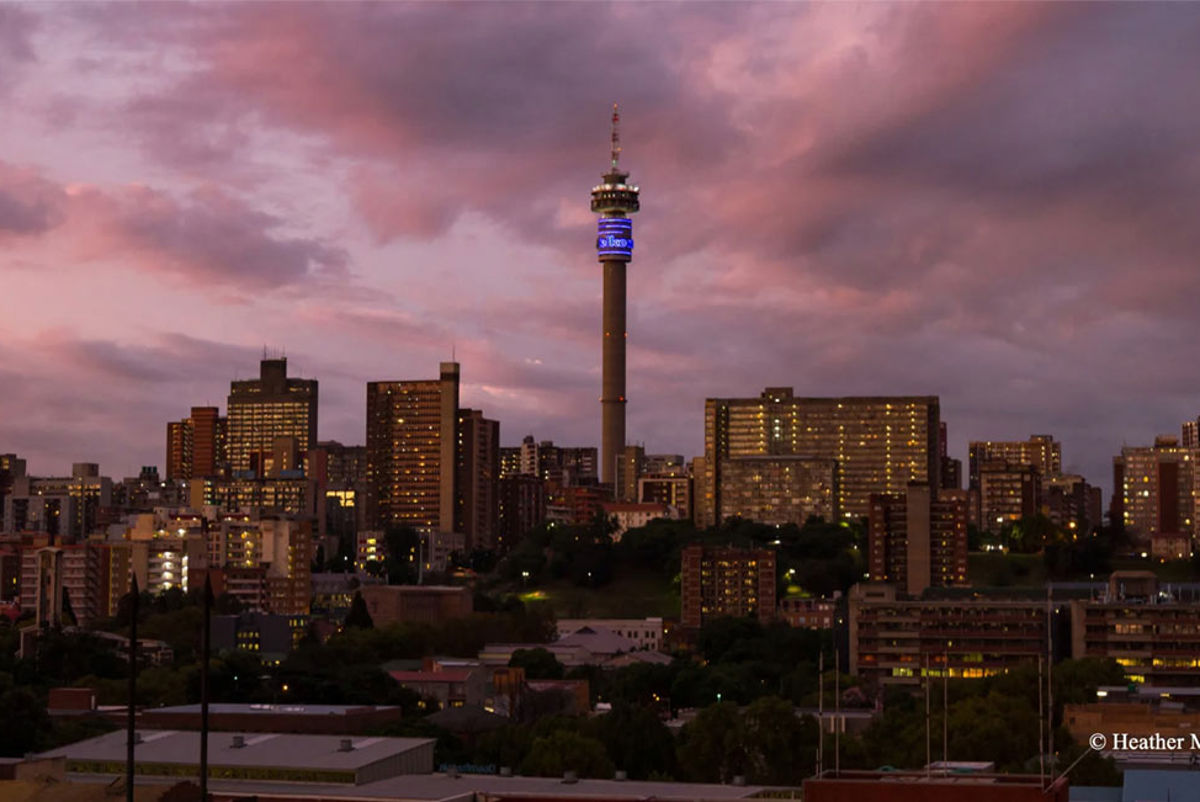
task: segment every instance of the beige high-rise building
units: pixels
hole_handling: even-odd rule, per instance
[[[1125,529],[1144,545],[1149,545],[1156,536],[1182,534],[1193,536],[1195,532],[1195,451],[1180,446],[1177,437],[1159,436],[1152,447],[1125,447],[1114,460],[1114,491],[1112,512],[1113,522],[1122,522]]]
[[[272,474],[278,438],[294,438],[299,452],[304,455],[315,446],[317,438],[318,381],[288,378],[286,358],[262,359],[259,379],[232,382],[227,404],[226,453],[233,476],[244,479],[250,471],[258,478]]]
[[[705,417],[705,456],[696,477],[697,522],[704,527],[719,522],[728,481],[725,477],[726,461],[736,457],[797,455],[837,461],[834,516],[847,520],[866,517],[871,493],[904,493],[910,482],[939,482],[939,399],[935,396],[901,397],[795,398],[791,387],[767,388],[758,398],[707,399]]]
[[[427,532],[455,532],[458,400],[460,371],[458,362],[442,362],[439,379],[427,380],[370,382],[367,386],[367,420],[366,425],[367,481],[369,490],[368,529],[385,529],[390,526],[409,526]]]
[[[818,517],[828,521],[836,519],[837,487],[837,462],[832,459],[789,455],[732,457],[722,461],[722,483],[719,512],[722,520],[738,517],[763,523],[780,525],[789,524],[803,525],[810,517]]]
[[[1033,467],[1041,477],[1057,476],[1062,473],[1061,443],[1055,440],[1052,435],[1031,435],[1027,441],[972,441],[969,445],[969,488],[979,488],[980,474],[983,466],[989,462],[1002,461],[1017,465],[1028,465]]]

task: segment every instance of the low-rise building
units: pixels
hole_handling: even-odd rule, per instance
[[[271,733],[242,734],[210,733],[208,737],[209,776],[231,779],[354,786],[407,775],[432,773],[434,740],[417,738],[349,737]],[[140,776],[189,778],[197,775],[200,750],[200,734],[194,731],[144,730],[135,735],[135,773]],[[117,731],[42,753],[41,758],[65,758],[67,773],[87,775],[123,776],[126,769],[127,732]]]
[[[359,706],[345,705],[212,703],[209,707],[209,727],[211,731],[228,731],[248,733],[333,734],[349,735],[365,733],[399,721],[402,717],[402,709],[394,706]],[[191,704],[143,710],[139,715],[139,726],[154,730],[199,730],[201,723],[201,705]]]
[[[369,585],[359,589],[376,628],[396,623],[417,623],[436,624],[470,615],[473,611],[473,597],[470,589],[465,587],[426,585]]]
[[[662,617],[651,617],[643,619],[558,619],[556,623],[557,634],[560,639],[586,628],[603,628],[632,641],[641,649],[660,650],[663,642],[664,624]]]

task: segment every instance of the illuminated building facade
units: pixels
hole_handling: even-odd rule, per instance
[[[1110,575],[1106,593],[1099,599],[1071,601],[1072,658],[1112,658],[1123,667],[1129,681],[1157,686],[1200,687],[1200,593],[1195,585],[1161,587],[1154,574],[1148,571],[1120,571]]]
[[[868,550],[867,561],[871,581],[895,583],[911,595],[918,595],[931,586],[941,587],[966,584],[967,578],[967,533],[968,507],[966,490],[944,490],[934,495],[927,484],[914,483],[909,485],[905,494],[872,494],[868,523]]]
[[[837,466],[835,460],[792,455],[771,456],[743,456],[724,459],[721,464],[720,520],[738,517],[758,522],[779,525],[790,524],[802,525],[813,516],[829,521],[837,519]]]
[[[1041,509],[1041,486],[1042,476],[1036,466],[1026,463],[1008,462],[1002,459],[990,459],[979,465],[977,475],[978,517],[974,524],[983,532],[998,532],[1022,520],[1036,515]]]
[[[656,473],[641,476],[638,480],[638,502],[664,504],[678,511],[679,517],[689,519],[693,518],[693,479],[686,474],[680,475]]]
[[[221,570],[226,591],[239,598],[247,610],[258,610],[285,615],[308,614],[311,595],[311,565],[314,553],[313,522],[311,518],[279,516],[260,517],[245,516],[227,516],[209,526],[207,558],[210,566]]]
[[[457,501],[456,486],[458,443],[457,430],[460,369],[458,362],[442,362],[440,368],[440,379],[429,380],[372,382],[367,385],[367,414],[366,433],[367,479],[370,497],[368,524],[373,529],[407,525],[423,531],[454,531]]]
[[[97,528],[101,509],[112,506],[113,488],[111,478],[99,476],[99,467],[94,463],[74,463],[71,477],[32,477],[25,475],[13,477],[11,489],[4,499],[4,532],[40,532],[65,541],[84,539]]]
[[[190,416],[180,421],[169,422],[167,429],[166,477],[168,481],[217,476],[225,474],[225,450],[228,420],[220,415],[217,407],[193,407]]]
[[[849,598],[850,654],[849,672],[872,684],[918,685],[923,675],[941,677],[948,668],[950,678],[978,678],[1002,673],[1018,665],[1034,662],[1047,651],[1047,602],[1015,599],[924,599],[907,597],[890,584],[860,583],[851,589]]]
[[[318,384],[316,380],[287,378],[287,358],[262,359],[259,379],[232,382],[227,402],[227,428],[226,451],[233,476],[237,478],[257,478],[278,473],[279,467],[274,464],[279,454],[279,438],[292,438],[301,460],[317,443]]]
[[[745,549],[729,547],[715,547],[693,544],[684,549],[681,556],[681,625],[688,628],[698,628],[714,617],[743,617],[752,615],[764,622],[772,620],[776,611],[776,554],[770,549]]]
[[[1033,435],[1026,441],[972,441],[969,445],[968,454],[969,466],[969,488],[979,488],[981,471],[984,465],[991,461],[1000,461],[1020,465],[1032,466],[1040,477],[1056,476],[1062,473],[1061,443],[1055,440],[1052,435]]]
[[[1175,437],[1159,436],[1152,447],[1125,447],[1114,460],[1114,491],[1112,512],[1114,523],[1119,521],[1137,542],[1147,547],[1156,536],[1177,534],[1194,535],[1194,507],[1195,491],[1194,450],[1180,447]]]
[[[721,519],[726,481],[723,468],[728,460],[739,457],[800,455],[836,461],[836,512],[842,518],[858,519],[867,516],[871,493],[904,493],[910,481],[938,484],[939,456],[939,402],[937,397],[885,397],[795,398],[791,387],[768,388],[757,398],[707,399],[705,413],[705,454],[696,476],[697,525],[712,526]]]
[[[611,164],[609,171],[602,176],[603,183],[593,188],[591,195],[591,211],[599,215],[597,246],[598,258],[603,268],[602,357],[602,433],[600,455],[600,482],[613,486],[617,479],[618,461],[625,444],[626,368],[626,267],[631,259],[634,245],[632,221],[629,216],[640,209],[639,188],[628,183],[629,173],[620,169],[619,118],[617,107],[613,104]]]

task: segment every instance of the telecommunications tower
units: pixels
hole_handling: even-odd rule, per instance
[[[603,268],[602,361],[602,437],[600,459],[601,481],[615,488],[617,480],[617,463],[625,445],[626,361],[626,266],[631,259],[634,243],[630,215],[639,210],[639,188],[626,183],[630,174],[619,168],[620,147],[618,106],[613,104],[610,169],[602,176],[603,183],[593,188],[591,194],[591,211],[599,214],[597,248],[598,258]]]

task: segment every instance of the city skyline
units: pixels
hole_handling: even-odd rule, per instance
[[[954,457],[965,458],[967,441],[1051,433],[1063,443],[1064,466],[1107,488],[1121,444],[1147,445],[1200,413],[1200,378],[1190,376],[1187,345],[1200,331],[1185,300],[1198,289],[1193,257],[1195,91],[1171,76],[1195,74],[1200,13],[1186,6],[664,5],[255,5],[203,6],[0,6],[0,88],[10,119],[0,167],[0,448],[28,458],[31,473],[65,473],[73,461],[98,461],[108,476],[134,475],[139,464],[162,465],[162,428],[198,404],[222,405],[229,380],[254,376],[263,345],[286,348],[293,374],[321,380],[321,439],[363,442],[366,382],[415,379],[455,354],[463,366],[462,403],[499,420],[505,446],[525,436],[599,446],[600,283],[587,193],[607,155],[610,103],[622,103],[625,165],[654,199],[638,217],[638,255],[629,272],[628,438],[654,452],[702,454],[704,399],[755,395],[765,386],[795,386],[797,396],[938,394]]]

